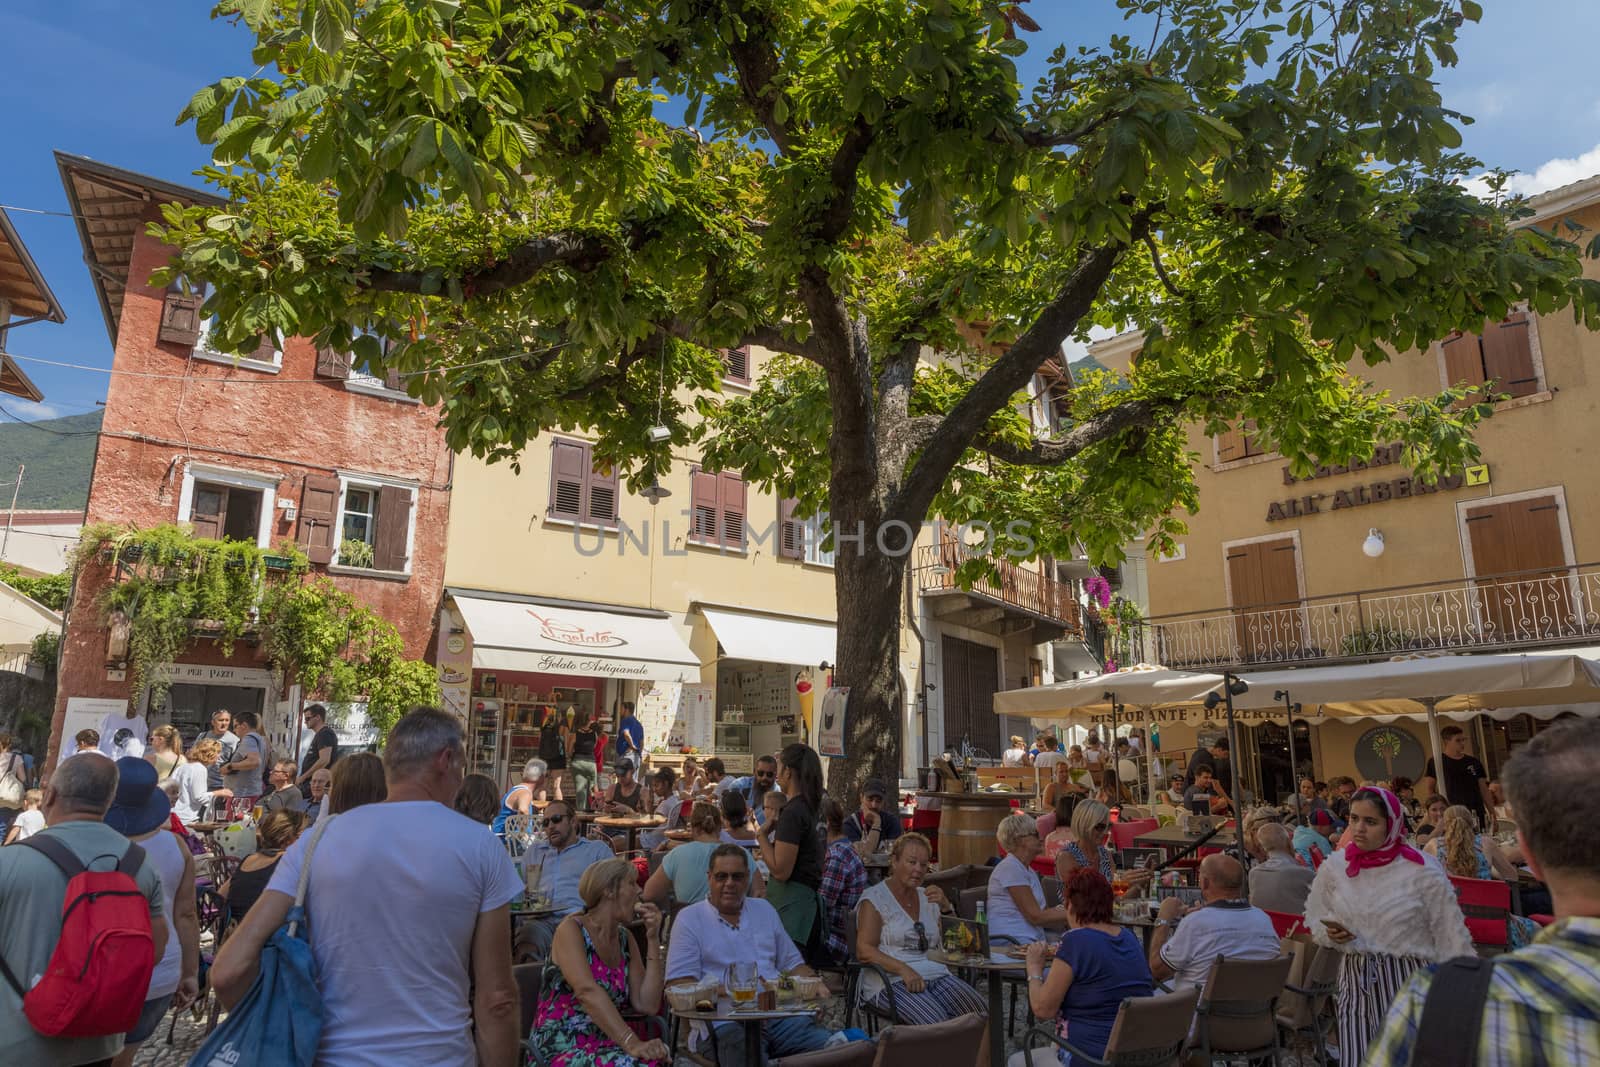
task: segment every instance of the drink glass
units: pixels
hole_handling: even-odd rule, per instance
[[[746,1006],[754,1001],[758,990],[758,981],[755,961],[738,961],[728,965],[725,978],[730,998],[736,1006]]]

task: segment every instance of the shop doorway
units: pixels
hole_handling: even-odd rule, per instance
[[[964,742],[980,755],[998,760],[1004,747],[1000,742],[1000,718],[993,711],[993,698],[999,687],[999,649],[946,635],[941,637],[942,685],[945,748],[959,752]]]
[[[265,704],[265,690],[261,688],[226,685],[175,683],[170,688],[161,706],[149,715],[150,726],[168,722],[177,728],[187,749],[199,734],[209,730],[210,717],[217,711],[226,710],[235,714],[247,710],[262,715]]]

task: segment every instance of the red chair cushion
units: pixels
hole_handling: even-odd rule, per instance
[[[1550,925],[1555,921],[1555,916],[1542,913],[1536,913],[1527,917],[1542,927]]]
[[[1504,947],[1509,945],[1509,920],[1511,905],[1511,888],[1506,882],[1495,880],[1473,879],[1450,876],[1450,881],[1454,887],[1469,931],[1474,944],[1496,947]]]
[[[1273,923],[1276,933],[1281,938],[1308,931],[1303,916],[1267,910],[1265,911]]]

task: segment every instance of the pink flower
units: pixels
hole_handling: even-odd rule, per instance
[[[1110,584],[1104,576],[1096,574],[1086,579],[1084,583],[1085,592],[1103,609],[1109,605],[1112,594]]]
[[[1117,662],[1114,660],[1107,660],[1105,666],[1105,673],[1115,673],[1119,668]]]

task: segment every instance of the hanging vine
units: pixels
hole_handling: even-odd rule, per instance
[[[76,569],[96,560],[110,568],[111,580],[95,604],[105,624],[128,626],[128,668],[133,693],[149,690],[152,704],[159,702],[171,687],[170,669],[196,637],[214,639],[229,657],[238,641],[248,636],[261,641],[279,683],[298,682],[307,695],[338,702],[366,699],[369,719],[381,735],[412,705],[438,702],[437,671],[427,663],[406,658],[402,639],[392,624],[322,576],[308,582],[309,562],[296,546],[284,542],[267,551],[252,543],[196,538],[185,528],[168,524],[143,529],[99,523],[85,528],[71,565]]]

